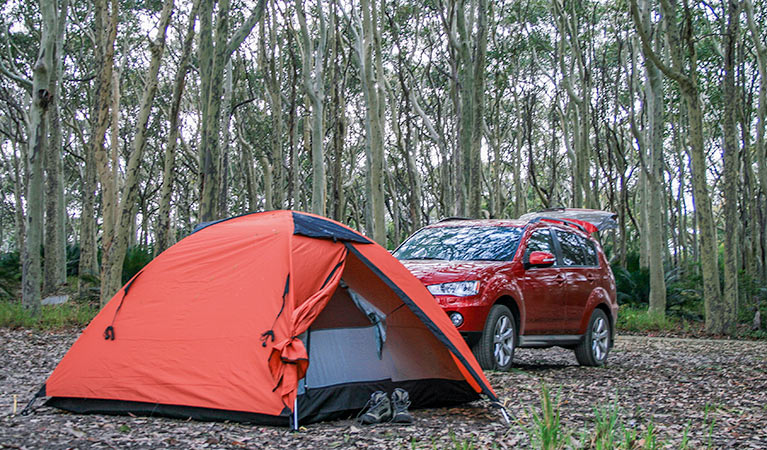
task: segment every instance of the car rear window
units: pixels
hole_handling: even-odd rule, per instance
[[[586,255],[586,265],[591,266],[597,266],[599,265],[597,253],[593,242],[586,240],[585,239],[586,243],[584,247]]]
[[[596,250],[592,242],[582,236],[572,233],[560,230],[556,230],[557,239],[559,242],[562,253],[562,261],[564,266],[599,266]]]
[[[522,232],[520,228],[512,227],[488,226],[490,227],[435,227],[422,229],[402,244],[393,255],[397,258],[402,260],[435,259],[433,260],[494,261],[512,260]]]

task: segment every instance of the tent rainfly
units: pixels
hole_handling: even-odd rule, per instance
[[[475,400],[483,393],[497,406],[496,395],[464,340],[424,286],[381,246],[341,224],[319,216],[291,211],[273,211],[245,215],[206,224],[158,256],[132,278],[90,323],[47,380],[39,395],[50,397],[46,404],[77,413],[158,415],[203,420],[228,420],[273,425],[293,425],[353,415],[363,408],[373,391],[406,388],[414,408],[452,405]]]

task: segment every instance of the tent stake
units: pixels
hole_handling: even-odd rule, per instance
[[[504,406],[501,406],[501,412],[503,417],[507,424],[507,425],[511,425],[511,422],[508,414]]]

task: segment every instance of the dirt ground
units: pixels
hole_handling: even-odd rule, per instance
[[[126,416],[75,415],[42,406],[29,416],[14,415],[14,401],[19,412],[76,338],[77,333],[48,333],[0,329],[0,448],[291,448],[300,449],[351,448],[469,448],[528,448],[531,444],[529,431],[533,412],[540,412],[540,388],[544,382],[558,399],[563,429],[573,434],[573,448],[587,447],[594,430],[594,407],[618,409],[620,425],[645,436],[649,426],[664,448],[679,448],[686,436],[690,448],[767,448],[767,342],[708,340],[619,336],[606,368],[584,368],[577,366],[573,353],[562,349],[517,350],[517,365],[510,373],[487,373],[498,396],[507,400],[512,422],[510,426],[483,400],[459,408],[416,410],[414,424],[362,426],[350,420],[309,425],[296,433],[284,428]]]

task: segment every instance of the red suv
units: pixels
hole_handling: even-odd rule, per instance
[[[489,220],[447,219],[423,228],[411,236],[395,250],[394,255],[417,277],[424,283],[471,346],[483,369],[509,370],[517,346],[543,348],[558,346],[574,350],[580,365],[599,366],[604,364],[613,342],[613,331],[617,316],[616,288],[614,277],[600,244],[589,235],[599,228],[592,222],[563,218],[561,214],[542,214],[522,216],[525,220]]]

